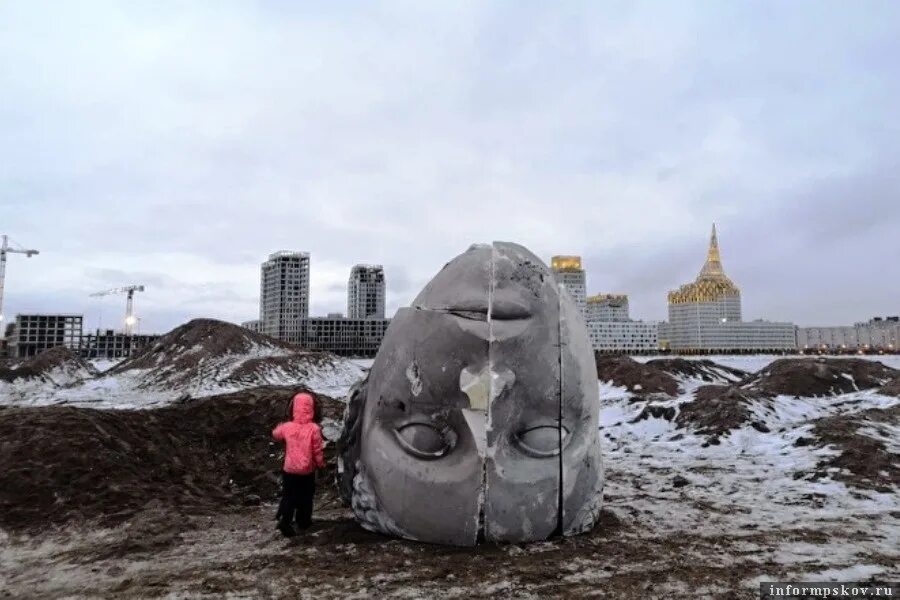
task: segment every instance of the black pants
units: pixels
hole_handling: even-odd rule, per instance
[[[299,528],[304,529],[311,525],[315,487],[315,474],[300,475],[287,473],[283,473],[282,495],[277,514],[277,519],[289,522],[294,521]]]

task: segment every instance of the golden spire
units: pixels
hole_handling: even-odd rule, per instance
[[[683,285],[677,290],[671,291],[668,296],[669,302],[673,304],[703,302],[714,302],[726,297],[739,297],[740,291],[726,275],[722,266],[715,225],[713,224],[707,259],[700,273],[695,282]]]
[[[724,271],[721,260],[716,231],[715,223],[713,223],[711,237],[706,261],[700,273],[700,278],[716,277],[720,277],[724,276]]]

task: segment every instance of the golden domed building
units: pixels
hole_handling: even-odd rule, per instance
[[[796,327],[790,323],[777,323],[759,320],[748,322],[742,321],[741,291],[725,273],[722,264],[716,228],[713,223],[711,238],[706,260],[696,280],[668,293],[668,306],[669,322],[660,324],[660,345],[679,352],[749,352],[769,351],[778,352],[796,349]]]
[[[716,229],[713,225],[707,259],[695,281],[681,286],[679,289],[669,292],[668,297],[670,319],[673,313],[695,312],[699,311],[705,316],[719,320],[741,321],[741,296],[739,288],[725,275],[721,260]]]

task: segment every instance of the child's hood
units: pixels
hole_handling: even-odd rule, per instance
[[[314,417],[314,401],[312,395],[308,393],[302,392],[295,395],[293,399],[293,421],[300,424],[311,423]]]

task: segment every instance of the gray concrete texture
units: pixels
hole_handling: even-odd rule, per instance
[[[465,546],[488,542],[529,542],[590,530],[599,516],[603,481],[598,438],[599,395],[593,356],[581,316],[568,294],[557,284],[550,269],[526,248],[512,243],[476,244],[447,264],[425,287],[411,305],[397,312],[366,380],[351,392],[339,447],[339,482],[344,499],[352,506],[359,522],[368,529],[419,541]]]

